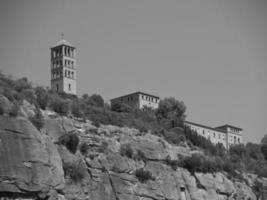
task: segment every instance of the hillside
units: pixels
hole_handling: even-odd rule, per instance
[[[0,186],[1,196],[6,196],[12,199],[18,197],[24,197],[28,199],[42,198],[57,199],[88,199],[103,200],[112,199],[116,200],[135,199],[185,199],[189,200],[198,199],[256,199],[251,189],[243,182],[229,180],[224,173],[195,173],[191,174],[186,169],[178,167],[174,169],[166,159],[176,160],[179,156],[190,156],[193,152],[188,148],[171,145],[160,137],[146,133],[142,133],[135,129],[121,128],[114,126],[101,126],[97,128],[89,122],[81,122],[64,117],[50,118],[45,119],[44,134],[40,133],[29,121],[23,118],[0,117],[1,136],[0,172],[1,182]],[[79,137],[79,149],[74,153],[66,148],[67,141],[64,146],[58,139],[73,133]]]
[[[54,94],[43,88],[34,88],[26,79],[13,80],[1,74],[0,85],[0,193],[0,199],[52,199],[128,200],[211,200],[244,199],[248,200],[265,199],[267,182],[265,171],[266,161],[260,145],[252,144],[244,146],[234,147],[227,152],[219,146],[214,146],[210,142],[179,126],[185,112],[180,113],[176,128],[168,128],[168,118],[155,119],[154,113],[150,110],[143,112],[129,110],[130,108],[121,105],[115,111],[105,105],[98,96],[90,97],[86,96],[81,99],[71,96]]]

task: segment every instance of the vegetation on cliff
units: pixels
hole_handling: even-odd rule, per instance
[[[51,109],[60,115],[71,116],[84,120],[89,119],[98,127],[102,124],[130,127],[135,128],[143,132],[149,131],[153,134],[161,136],[171,144],[187,146],[193,149],[206,151],[205,155],[196,154],[191,157],[178,162],[169,160],[166,161],[172,166],[181,166],[188,169],[192,172],[196,171],[207,172],[226,171],[232,176],[238,177],[241,172],[247,172],[254,173],[260,176],[267,177],[267,143],[264,139],[262,144],[255,144],[249,143],[245,145],[242,144],[231,147],[227,152],[221,144],[215,145],[208,140],[189,129],[183,126],[185,116],[186,107],[184,103],[173,98],[166,98],[161,101],[157,110],[153,110],[149,108],[145,108],[141,110],[131,108],[125,104],[119,103],[111,107],[107,104],[105,104],[103,99],[100,95],[96,94],[91,95],[85,94],[80,98],[76,96],[65,94],[58,94],[53,92],[47,88],[39,87],[33,87],[32,83],[25,78],[15,80],[0,73],[0,93],[8,99],[13,104],[7,109],[1,101],[0,104],[0,115],[6,114],[16,118],[19,112],[19,106],[25,100],[36,106],[35,116],[30,117],[30,121],[40,130],[43,125],[43,118],[40,110]],[[77,139],[73,138],[69,141],[64,138],[63,142],[71,151],[75,153],[77,149]],[[133,153],[128,147],[120,150],[122,154],[133,158]],[[81,149],[84,154],[88,151],[85,144]],[[72,145],[70,141],[76,143]]]

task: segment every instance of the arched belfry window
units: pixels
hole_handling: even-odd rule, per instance
[[[69,90],[70,92],[71,90],[71,84],[68,84]]]

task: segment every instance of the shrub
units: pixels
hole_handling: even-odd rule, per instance
[[[174,170],[176,170],[179,165],[179,161],[177,160],[171,160],[170,156],[167,156],[165,161],[167,165],[172,166],[170,167]]]
[[[22,92],[23,90],[30,89],[32,88],[32,84],[30,83],[26,77],[22,77],[24,78],[19,79],[14,82],[14,87],[18,92]]]
[[[189,171],[192,173],[201,171],[201,167],[202,163],[201,158],[199,154],[193,154],[192,156],[185,159],[184,162],[184,167]]]
[[[145,155],[142,151],[138,149],[136,154],[134,155],[134,159],[138,161],[142,161],[140,160],[145,161],[148,159],[145,157]]]
[[[35,90],[37,104],[39,105],[41,109],[45,110],[47,106],[49,98],[47,91],[43,88],[41,87],[37,87]]]
[[[15,100],[13,91],[6,88],[5,87],[3,94],[9,101],[13,102]]]
[[[121,156],[125,156],[129,158],[133,158],[133,150],[130,145],[131,144],[123,144],[122,146],[121,144],[120,150],[120,154]]]
[[[74,100],[71,105],[71,110],[72,114],[76,117],[80,117],[79,118],[83,117],[83,110],[85,109],[85,105],[83,104],[84,103],[78,100]]]
[[[96,120],[92,122],[92,126],[93,125],[98,128],[100,127],[100,122],[97,120]]]
[[[101,95],[95,94],[91,95],[93,96],[87,97],[86,101],[87,103],[87,104],[92,106],[99,107],[104,107],[104,101]]]
[[[22,94],[25,100],[26,99],[29,103],[33,104],[36,104],[36,97],[33,89],[26,89],[22,91]]]
[[[253,188],[252,186],[253,191],[255,194],[258,200],[259,199],[263,199],[264,195],[264,192],[266,189],[263,184],[262,182],[261,182],[257,179],[254,183]]]
[[[138,179],[140,182],[144,183],[148,181],[149,180],[154,180],[153,176],[152,178],[152,173],[150,171],[146,170],[142,169],[144,168],[140,168],[135,171],[135,175]]]
[[[29,118],[33,125],[39,130],[41,130],[41,129],[44,125],[44,119],[40,110],[38,109],[37,109],[34,116],[33,116]]]
[[[108,148],[108,143],[105,141],[104,140],[101,144],[101,146],[99,146],[98,151],[100,153],[106,153]]]
[[[0,115],[3,115],[5,111],[2,104],[0,102]]]
[[[8,113],[10,116],[14,117],[18,116],[19,111],[20,107],[18,103],[16,102],[14,102],[14,103],[9,110]]]
[[[89,145],[85,143],[83,143],[80,148],[80,152],[84,155],[86,155],[89,149]]]
[[[182,127],[183,123],[185,119],[185,115],[186,107],[183,101],[179,101],[172,97],[168,98],[166,98],[160,101],[159,104],[156,114],[157,117],[159,121],[162,121],[162,119],[165,125],[167,121],[171,125],[168,127],[178,127],[176,126]]]
[[[63,164],[63,168],[65,175],[65,176],[69,176],[74,182],[79,182],[83,179],[85,178],[86,174],[86,170],[83,166],[81,162],[74,162],[72,163],[67,163]]]
[[[222,163],[218,160],[213,158],[206,157],[200,154],[193,154],[192,156],[185,159],[184,160],[184,168],[185,168],[192,173],[196,172],[211,173],[219,171],[223,168]],[[230,170],[231,169],[230,165],[228,169]],[[216,161],[220,162],[221,163],[216,163]]]
[[[67,101],[60,98],[61,97],[57,97],[53,99],[51,103],[51,108],[56,112],[62,115],[67,115],[69,111],[69,106]]]
[[[112,103],[111,106],[111,110],[117,112],[129,113],[133,111],[132,107],[122,102],[114,102],[116,103]]]
[[[184,135],[182,134],[177,134],[176,132],[170,131],[164,131],[164,137],[166,140],[167,141],[170,143],[175,144],[179,144],[180,142],[184,142],[186,140]]]
[[[79,142],[79,137],[74,133],[69,133],[64,135],[59,138],[59,143],[65,146],[66,146],[66,147],[70,152],[74,154],[76,153]]]

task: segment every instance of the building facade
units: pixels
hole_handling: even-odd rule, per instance
[[[213,143],[216,144],[220,143],[227,149],[229,149],[231,145],[241,144],[243,143],[242,134],[242,129],[228,124],[214,128],[199,124],[193,122],[185,121],[184,125],[197,133],[197,134],[202,136],[209,140]]]
[[[73,46],[68,42],[62,38],[55,46],[51,48],[51,89],[56,92],[60,93],[64,92],[70,94],[76,95],[77,94],[76,87],[76,78],[77,74],[76,61],[76,48]]]
[[[115,104],[113,103],[121,102],[126,104],[132,107],[140,109],[144,108],[146,106],[155,109],[157,109],[159,104],[160,98],[156,96],[149,94],[141,92],[136,92],[134,93],[133,93],[119,97],[112,99],[111,100],[111,105]]]

